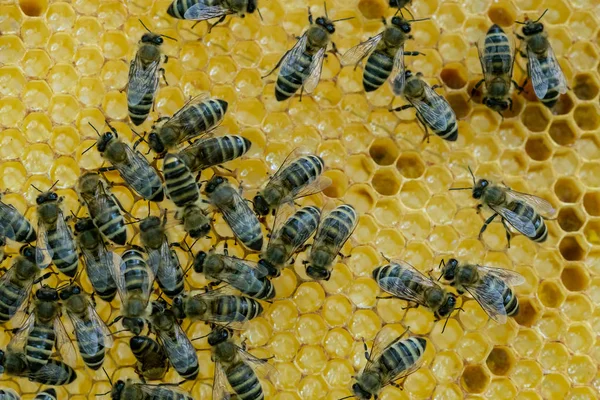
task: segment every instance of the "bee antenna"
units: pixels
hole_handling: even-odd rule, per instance
[[[52,190],[57,184],[59,181],[60,180],[56,180],[48,190],[48,192]]]
[[[86,149],[80,154],[83,155],[93,148],[94,147],[96,146],[96,143],[94,143]]]
[[[262,22],[263,20],[263,18],[259,8],[257,6],[256,10],[261,20]]]
[[[442,334],[444,333],[446,326],[451,315],[451,313],[449,313],[448,317],[447,317],[442,330]]]
[[[468,170],[470,173],[472,177],[474,186],[476,185],[476,181],[475,176],[470,166],[467,166]]]
[[[425,21],[430,20],[430,18],[422,18],[418,19],[412,19],[407,22],[410,22],[411,23]]]
[[[161,34],[160,35],[160,36],[166,38],[170,39],[174,41],[177,41],[177,39],[167,35]]]
[[[99,132],[95,127],[95,126],[91,124],[92,123],[88,121],[88,124],[91,126],[98,136],[101,136]]]
[[[540,21],[549,10],[550,9],[546,9],[535,22],[536,23]]]
[[[102,368],[104,372],[107,377],[109,382],[111,385],[112,386],[113,384],[111,379],[104,367]]]
[[[149,143],[145,140],[145,136],[138,133],[133,129],[131,129],[134,134],[142,141],[145,143]]]
[[[139,20],[138,18],[139,21],[142,25],[148,32],[152,33],[153,32],[149,29],[147,27],[140,18]]]
[[[326,1],[324,1],[324,9],[326,18],[329,19],[328,14],[326,3]]]
[[[31,184],[31,188],[32,187],[36,190],[41,193],[42,193],[44,192],[35,186],[36,185]]]
[[[343,18],[331,21],[332,23],[348,20],[354,19],[356,17],[346,17],[348,18]]]
[[[105,120],[106,125],[110,128],[110,130],[114,133],[116,137],[118,137],[118,133],[114,127],[115,126],[112,126],[108,120]]]
[[[356,397],[355,395],[351,395],[349,396],[348,396],[338,399],[339,400],[343,400]]]

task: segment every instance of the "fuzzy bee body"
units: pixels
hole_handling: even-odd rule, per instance
[[[4,389],[0,389],[0,400],[20,400],[20,396],[12,389],[8,388]]]
[[[57,394],[55,389],[53,388],[49,388],[45,390],[36,395],[37,396],[33,399],[36,400],[57,400]]]
[[[190,170],[180,157],[174,154],[168,153],[165,158],[163,168],[163,173],[165,180],[165,186],[167,197],[171,199],[177,207],[182,207],[187,204],[194,203],[200,198],[200,194],[198,186]]]
[[[10,376],[23,377],[27,378],[31,381],[45,385],[60,386],[72,383],[77,377],[75,370],[61,361],[50,358],[47,363],[37,371],[33,371],[29,368],[24,351],[16,351],[11,349],[9,343],[9,348],[5,351],[0,350],[0,368],[6,375]]]
[[[136,372],[145,379],[150,380],[159,380],[163,378],[166,373],[168,366],[168,359],[162,346],[154,340],[146,336],[133,336],[130,340],[130,347],[137,361]]]
[[[151,385],[143,383],[135,383],[130,379],[125,380],[127,381],[119,380],[113,385],[111,392],[111,399],[114,400],[194,400],[194,398],[187,393],[175,386],[171,386]]]
[[[12,240],[23,243],[30,243],[36,240],[37,237],[36,232],[29,220],[23,215],[13,206],[0,201],[0,235],[4,236]]]
[[[257,0],[174,0],[167,10],[167,13],[174,18],[201,21],[216,18],[220,18],[219,22],[223,21],[225,16],[231,14],[237,14],[243,18],[246,13],[252,14],[257,9]]]
[[[178,157],[186,164],[191,171],[199,171],[222,164],[240,157],[246,153],[250,149],[251,143],[248,139],[238,135],[225,135],[214,137],[202,138],[198,140],[178,153]]]

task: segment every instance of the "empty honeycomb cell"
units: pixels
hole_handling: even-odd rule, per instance
[[[46,109],[49,103],[52,96],[52,92],[48,84],[44,81],[29,81],[23,90],[22,99],[26,106],[31,110],[35,110]]]
[[[553,400],[565,399],[570,387],[568,380],[562,374],[552,373],[544,376],[540,386],[540,391],[544,399]]]
[[[375,204],[377,200],[377,195],[370,185],[362,184],[356,184],[348,188],[345,192],[344,200],[355,208],[359,214],[367,213],[372,209]],[[329,197],[333,197],[326,192],[323,192]],[[345,179],[347,179],[345,175]]]
[[[550,136],[556,144],[563,146],[570,146],[575,142],[577,135],[576,129],[569,120],[557,120],[552,122],[550,126],[549,131]]]
[[[457,345],[457,353],[468,363],[479,363],[484,361],[491,347],[487,339],[481,334],[477,332],[471,332],[464,335],[463,337]],[[465,313],[461,313],[461,318],[463,315]]]
[[[538,104],[532,104],[526,106],[521,119],[526,128],[533,132],[541,132],[545,131],[549,124],[550,120],[547,109],[543,106]]]
[[[589,319],[593,309],[593,306],[590,301],[589,298],[581,294],[573,294],[568,296],[566,300],[563,304],[561,308],[563,312],[570,320],[575,321],[583,321]]]
[[[469,393],[480,394],[484,392],[487,388],[491,381],[491,377],[488,371],[484,366],[475,364],[477,365],[467,365],[464,369],[461,378],[461,385],[464,390]]]
[[[571,235],[563,237],[559,245],[559,250],[564,259],[568,261],[578,261],[583,260],[587,251],[587,246],[584,241],[582,237],[578,235]]]
[[[534,325],[537,321],[541,317],[542,307],[538,300],[534,298],[524,298],[520,297],[519,300],[519,310],[518,314],[514,316],[515,321],[522,326],[530,327]]]
[[[597,130],[600,125],[600,116],[598,110],[596,106],[592,104],[582,104],[576,107],[573,115],[575,122],[580,129],[585,130]]]
[[[16,127],[25,116],[26,110],[25,106],[18,98],[12,97],[7,97],[0,99],[0,125],[7,127]]]
[[[569,364],[567,370],[570,380],[574,383],[578,385],[586,385],[592,380],[596,373],[596,365],[590,357],[586,355],[575,355],[570,359]]]
[[[550,308],[555,308],[560,307],[566,298],[566,294],[560,284],[551,280],[545,280],[539,285],[538,290],[538,297],[543,305]]]
[[[396,167],[402,176],[409,179],[416,179],[422,176],[425,170],[425,166],[423,161],[421,157],[416,153],[408,152],[403,152],[398,159],[396,163]]]
[[[597,79],[594,75],[587,73],[575,75],[573,86],[573,92],[579,100],[592,100],[597,96],[600,89],[599,87],[600,85]]]
[[[576,203],[580,199],[582,194],[582,190],[579,185],[577,181],[571,178],[565,177],[557,180],[554,187],[554,191],[558,198],[560,200],[565,203]]]
[[[515,355],[510,348],[506,347],[494,347],[491,351],[486,360],[486,364],[490,372],[495,375],[500,376],[505,376],[509,375],[516,361]]]
[[[565,336],[565,343],[571,352],[576,353],[587,353],[592,346],[595,336],[587,325],[583,323],[579,323],[570,325],[567,332]]]
[[[561,275],[561,280],[565,287],[567,289],[571,291],[583,291],[587,289],[590,282],[590,278],[583,266],[576,264],[572,265],[565,266],[565,267]]]
[[[374,162],[379,165],[384,165],[384,166],[393,164],[396,159],[397,159],[399,154],[399,150],[394,141],[388,138],[377,138],[371,145],[369,149],[369,153]]]
[[[24,42],[25,46],[30,48],[39,47],[44,47],[50,36],[50,32],[44,20],[40,19],[27,19],[21,24],[20,29],[21,37]]]
[[[376,172],[372,179],[371,183],[373,187],[379,194],[387,196],[394,195],[397,193],[400,188],[401,179],[390,169],[381,169]]]
[[[47,23],[53,31],[70,31],[76,18],[75,12],[69,4],[65,3],[54,3],[50,4],[46,12],[46,21]]]
[[[496,131],[500,122],[500,117],[496,114],[487,109],[477,108],[479,109],[474,110],[471,116],[471,124],[473,128],[482,133],[490,133]]]
[[[600,216],[600,192],[589,192],[584,195],[583,200],[583,204],[584,208],[588,215],[593,216]]]
[[[565,207],[560,209],[557,217],[560,227],[566,232],[574,232],[579,230],[583,225],[584,221],[584,217],[580,213],[579,209],[571,207]]]
[[[541,382],[543,375],[543,371],[539,363],[533,360],[517,360],[509,376],[519,389],[535,388]]]

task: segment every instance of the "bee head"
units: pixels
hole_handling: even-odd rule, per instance
[[[406,33],[410,33],[411,31],[411,26],[410,22],[399,16],[394,16],[391,21],[392,25],[393,25],[399,28],[402,32]]]
[[[203,251],[199,251],[196,255],[194,259],[193,266],[195,272],[198,273],[202,273],[203,271],[204,263],[206,259],[207,255],[207,253]]]
[[[405,81],[412,77],[413,75],[412,71],[411,71],[407,69],[406,71],[405,69],[404,75],[405,77]]]
[[[214,176],[207,184],[205,188],[205,192],[207,193],[211,193],[215,191],[217,187],[224,183],[228,182],[226,178],[219,176]]]
[[[164,41],[164,39],[159,35],[149,32],[147,33],[146,33],[142,36],[141,41],[143,43],[149,43],[157,45],[161,45]]]
[[[35,260],[36,255],[34,254],[36,253],[35,248],[29,245],[25,245],[21,247],[19,251],[20,255],[30,260]]]
[[[150,216],[141,221],[139,226],[141,231],[146,231],[151,229],[152,228],[160,226],[161,222],[160,218],[156,216]]]
[[[103,152],[105,151],[108,145],[113,139],[117,137],[116,135],[115,135],[111,132],[105,132],[104,135],[103,133],[97,143],[97,147],[98,151],[102,153]]]
[[[508,110],[510,107],[510,102],[504,99],[498,99],[486,97],[483,102],[486,106],[495,111],[500,112]]]
[[[75,295],[81,294],[81,289],[78,285],[74,284],[75,285],[70,285],[66,287],[60,291],[59,296],[61,300],[66,300]]]
[[[523,27],[522,31],[525,36],[531,36],[540,33],[544,31],[544,27],[542,23],[529,20],[525,22],[525,26]]]
[[[215,327],[212,332],[208,335],[208,343],[210,346],[214,346],[224,342],[231,336],[231,334],[228,329],[220,327]]]
[[[259,194],[254,197],[253,201],[254,207],[254,211],[261,216],[265,216],[269,214],[270,208],[266,201],[262,195]]]
[[[352,391],[355,396],[359,399],[371,399],[372,396],[369,392],[362,388],[362,386],[358,383],[354,383],[352,387]]]
[[[258,265],[260,265],[267,269],[269,277],[278,277],[280,274],[279,270],[272,265],[270,261],[263,259],[258,260]]]
[[[253,13],[256,9],[257,8],[257,4],[256,0],[248,0],[247,7],[247,13]]]
[[[124,392],[125,386],[125,382],[122,380],[118,380],[114,385],[111,392],[111,399],[116,400],[122,399],[121,398],[123,390]]]
[[[165,147],[157,133],[153,132],[149,134],[148,138],[148,142],[151,149],[157,153],[160,154],[165,152]]]
[[[172,306],[172,310],[174,314],[177,319],[182,319],[186,317],[184,310],[184,296],[182,295],[178,295],[173,299]]]
[[[329,34],[333,34],[335,31],[335,27],[333,22],[332,21],[325,17],[318,17],[316,20],[316,24],[326,29]]]
[[[458,262],[456,259],[452,258],[448,260],[448,261],[444,266],[441,272],[443,278],[448,281],[451,282],[455,279],[456,271],[456,270],[458,266]]]
[[[79,219],[75,224],[75,231],[78,233],[90,230],[94,228],[94,226],[93,222],[91,218],[82,218],[84,219]]]
[[[35,296],[38,300],[45,301],[58,301],[59,297],[58,292],[55,288],[47,287],[49,286],[45,286],[39,289],[38,289],[35,295]]]
[[[122,323],[124,327],[124,328],[130,331],[135,335],[139,335],[142,331],[144,326],[144,320],[141,318],[133,318],[125,317],[122,319]]]
[[[308,276],[315,280],[323,280],[327,281],[330,279],[331,273],[327,269],[323,268],[318,268],[313,266],[309,266],[306,268],[306,272]]]
[[[473,193],[472,195],[474,199],[478,199],[482,197],[483,193],[489,185],[489,181],[485,179],[480,179],[477,183],[473,189]]]
[[[210,231],[210,224],[207,223],[191,229],[188,232],[191,238],[196,239],[207,235]]]
[[[40,194],[36,199],[36,203],[39,205],[46,203],[58,201],[58,195],[54,192],[47,192]]]
[[[447,293],[446,299],[442,306],[437,310],[437,314],[442,318],[449,316],[452,313],[456,306],[456,300],[457,300],[456,296],[452,293]]]

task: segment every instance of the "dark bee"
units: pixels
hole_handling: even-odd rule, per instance
[[[430,129],[438,136],[443,139],[449,141],[456,141],[458,134],[458,125],[454,111],[444,97],[435,92],[437,85],[430,87],[422,78],[421,72],[414,75],[408,69],[404,74],[404,78],[401,82],[394,80],[394,91],[398,94],[402,94],[410,104],[395,108],[391,111],[400,111],[410,108],[415,108],[417,118],[424,127],[425,133],[423,140],[428,139]]]
[[[285,160],[263,189],[254,197],[254,208],[256,213],[260,215],[267,215],[270,211],[275,210],[280,204],[291,202],[295,199],[317,193],[321,191],[330,185],[332,181],[327,177],[322,176],[325,166],[323,159],[315,155],[301,155],[302,149],[296,149]]]
[[[72,278],[77,274],[78,260],[76,245],[69,226],[67,224],[60,206],[62,199],[53,191],[43,192],[36,198],[38,222],[38,234],[36,248],[38,266],[45,269],[52,260],[59,271]]]
[[[23,243],[30,243],[36,240],[37,236],[33,227],[29,220],[24,216],[13,206],[0,201],[0,235],[15,241]]]
[[[20,400],[21,398],[14,390],[9,388],[4,388],[6,389],[0,389],[0,400]]]
[[[120,264],[123,261],[114,252],[110,251],[106,248],[99,231],[90,218],[84,218],[78,220],[75,225],[75,230],[78,246],[83,257],[86,272],[94,290],[103,301],[110,302],[114,299],[117,291],[117,287],[112,274],[116,264]]]
[[[197,204],[188,204],[176,213],[176,218],[181,220],[184,230],[188,233],[191,238],[196,239],[207,236],[211,229],[210,220],[203,209]]]
[[[201,171],[208,168],[217,166],[240,157],[246,153],[251,148],[251,142],[247,139],[238,135],[226,135],[215,137],[211,136],[197,140],[192,144],[181,151],[177,154],[178,158],[184,162],[191,171]]]
[[[151,385],[143,383],[135,383],[130,379],[125,380],[127,381],[119,380],[113,385],[111,392],[111,400],[194,400],[194,398],[177,387],[169,385]]]
[[[106,348],[112,348],[112,339],[111,332],[95,310],[95,303],[84,294],[79,286],[74,283],[60,290],[59,295],[60,299],[64,302],[65,309],[73,325],[81,356],[85,364],[90,368],[97,371],[102,365],[105,357]]]
[[[34,400],[57,400],[57,394],[55,389],[53,388],[49,388],[37,394]]]
[[[33,371],[29,370],[24,352],[9,349],[5,352],[0,349],[0,373],[5,373],[9,376],[25,377],[32,381],[46,385],[59,386],[70,384],[75,380],[77,376],[75,370],[68,365],[60,361],[53,359],[49,359],[47,363],[37,371]]]
[[[168,153],[165,157],[163,167],[163,173],[165,181],[165,186],[167,197],[178,207],[180,207],[197,202],[200,197],[199,189],[195,179],[187,165],[177,155]]]
[[[411,5],[412,1],[413,0],[389,0],[389,7],[393,8],[397,8],[399,11],[401,15],[403,10],[407,11],[412,17],[412,15],[410,11],[407,7]]]
[[[272,229],[268,245],[266,250],[262,255],[258,263],[268,268],[270,276],[278,276],[281,270],[304,243],[311,237],[318,227],[320,219],[320,210],[313,206],[303,207],[293,214],[293,207],[287,204],[280,206]]]
[[[512,108],[512,100],[510,97],[511,81],[517,88],[522,89],[512,79],[514,62],[515,48],[514,43],[498,25],[494,24],[490,28],[487,33],[478,44],[478,50],[484,78],[475,85],[471,93],[472,97],[484,81],[486,86],[486,94],[482,102],[491,109],[500,113]]]
[[[560,94],[566,93],[568,87],[565,77],[552,48],[548,40],[548,36],[544,29],[543,23],[539,22],[548,10],[545,10],[539,18],[534,21],[527,19],[523,22],[515,21],[519,24],[524,24],[522,31],[523,36],[517,35],[517,38],[524,42],[526,47],[526,52],[521,51],[521,55],[527,58],[528,62],[528,79],[532,79],[532,86],[536,95],[545,106],[552,108],[558,100]],[[528,80],[522,85],[525,86]]]
[[[354,208],[347,204],[343,204],[332,211],[322,220],[316,233],[308,258],[305,262],[307,275],[313,279],[318,280],[329,280],[331,273],[330,268],[341,249],[353,232],[358,222],[358,217]]]
[[[431,310],[437,320],[449,318],[456,307],[457,297],[444,289],[433,280],[423,274],[411,265],[402,261],[394,261],[389,264],[376,268],[372,274],[373,278],[378,284],[380,288],[398,298],[415,303]]]
[[[406,377],[419,368],[421,364],[421,360],[426,348],[426,340],[418,337],[411,337],[407,339],[401,340],[402,336],[398,337],[387,344],[386,340],[380,339],[386,335],[379,333],[375,339],[373,347],[370,354],[365,343],[365,355],[367,363],[362,371],[356,378],[356,382],[352,387],[353,396],[361,400],[377,399],[380,392],[384,387]]]
[[[217,22],[211,26],[211,28],[224,21],[227,15],[236,14],[244,19],[246,13],[251,14],[257,9],[257,0],[174,0],[167,10],[167,13],[174,18],[201,21],[216,18],[220,18]]]
[[[264,395],[263,390],[256,371],[264,375],[270,373],[270,367],[266,360],[259,359],[247,352],[242,348],[233,343],[231,331],[221,327],[215,327],[208,337],[208,342],[212,349],[212,358],[215,362],[215,370],[213,386],[213,398],[218,399],[230,398],[227,392],[227,382],[236,393],[238,400],[264,400]]]
[[[141,248],[134,246],[122,254],[123,263],[115,267],[113,274],[121,300],[121,315],[114,320],[113,323],[123,318],[123,327],[136,335],[140,334],[144,326],[145,320],[149,315],[151,311],[151,306],[149,299],[151,293],[154,280],[154,274],[145,261]]]
[[[20,255],[15,258],[10,269],[0,278],[0,323],[6,322],[14,316],[25,303],[25,301],[29,296],[33,284],[45,279],[54,273],[50,272],[38,279],[41,271],[36,264],[36,258],[35,249],[29,245],[25,245],[20,250]]]
[[[506,322],[506,317],[516,315],[519,310],[519,303],[510,286],[523,284],[525,280],[523,276],[513,271],[479,265],[467,264],[459,264],[458,260],[451,258],[445,264],[443,259],[441,262],[441,277],[445,280],[452,286],[456,288],[459,294],[463,294],[467,292],[475,299],[492,319],[502,324]]]
[[[465,188],[453,188],[449,190],[472,190],[472,197],[480,201],[479,209],[485,206],[493,211],[493,215],[486,220],[479,233],[480,239],[489,224],[499,215],[506,230],[507,243],[509,248],[511,236],[509,225],[525,236],[534,241],[540,243],[547,239],[548,233],[544,220],[549,218],[556,212],[551,204],[545,200],[533,195],[514,191],[505,186],[496,185],[485,179],[481,179],[476,182],[475,177],[469,167],[473,182],[473,187]]]
[[[259,316],[264,309],[258,301],[248,297],[231,294],[221,289],[211,291],[196,293],[186,293],[177,297],[173,301],[173,311],[178,319],[188,318],[193,321],[198,320],[209,323],[225,325],[230,328],[235,328],[240,327],[246,322]]]
[[[208,254],[202,250],[195,256],[193,267],[195,272],[204,274],[207,279],[217,282],[224,282],[230,285],[246,295],[258,299],[267,300],[272,299],[275,295],[275,288],[267,278],[268,272],[265,267],[253,262],[229,256],[226,248],[223,254],[218,254],[211,250]]]
[[[275,96],[278,101],[284,101],[291,97],[302,87],[302,90],[308,93],[312,93],[316,87],[320,79],[325,52],[330,41],[330,37],[335,31],[334,23],[346,19],[342,19],[333,21],[328,18],[326,7],[324,17],[318,17],[314,24],[312,15],[309,7],[308,12],[309,27],[299,39],[293,48],[286,52],[285,54],[275,67],[267,76],[280,66],[281,66],[277,79],[275,89]]]
[[[163,43],[163,38],[168,36],[153,33],[140,21],[140,22],[148,32],[143,35],[139,43],[139,47],[134,59],[130,62],[129,78],[127,89],[127,98],[129,114],[131,120],[134,125],[141,125],[147,118],[153,106],[159,80],[159,73],[162,73],[164,78],[164,69],[159,68],[162,54],[160,48]],[[168,59],[165,55],[165,64]]]
[[[111,132],[105,132],[101,137],[96,129],[96,131],[100,137],[97,143],[97,148],[103,158],[110,162],[114,168],[101,168],[104,171],[116,169],[129,187],[146,200],[158,202],[162,201],[164,197],[162,182],[159,175],[144,156],[119,139],[116,129],[108,124]]]
[[[404,59],[404,55],[414,56],[424,54],[416,51],[404,52],[404,45],[407,40],[413,38],[410,34],[412,21],[410,21],[398,16],[394,16],[391,21],[391,25],[386,27],[383,32],[361,43],[347,51],[342,57],[341,61],[343,65],[358,65],[364,58],[368,56],[364,70],[363,81],[363,85],[366,92],[370,92],[377,89],[392,75],[392,81],[399,79],[403,81],[405,72]],[[386,24],[385,17],[382,21]],[[400,83],[403,87],[403,82]]]
[[[231,185],[226,178],[215,175],[207,184],[205,188],[205,192],[211,204],[218,208],[234,234],[244,246],[251,250],[260,251],[263,244],[263,236],[260,223],[258,219],[238,190]]]
[[[195,380],[199,372],[199,366],[198,359],[195,348],[179,324],[172,310],[166,308],[166,304],[161,302],[156,301],[152,303],[152,312],[150,317],[150,321],[152,328],[156,333],[158,339],[168,357],[171,364],[181,377],[186,380]]]
[[[109,191],[106,183],[101,179],[100,175],[94,172],[87,172],[79,178],[78,185],[78,192],[80,197],[86,205],[93,221],[105,238],[118,245],[125,245],[127,238],[127,233],[124,219],[121,213],[118,201]]]
[[[209,97],[208,94],[200,94],[192,99],[170,118],[166,117],[159,119],[148,137],[148,141],[151,149],[160,154],[182,143],[213,130],[220,124],[228,108],[228,103],[223,100]]]
[[[6,237],[0,234],[0,262],[2,262],[5,258],[5,251],[6,241]]]
[[[160,288],[167,297],[172,298],[180,294],[184,288],[184,274],[176,252],[171,249],[166,234],[165,225],[167,220],[165,212],[162,224],[159,217],[154,216],[150,216],[140,222],[140,237],[148,255],[148,265],[154,273]]]
[[[141,379],[150,380],[161,380],[166,373],[168,366],[168,359],[161,345],[149,337],[145,336],[133,336],[130,340],[130,347],[137,361],[136,368],[136,373],[139,375]]]

